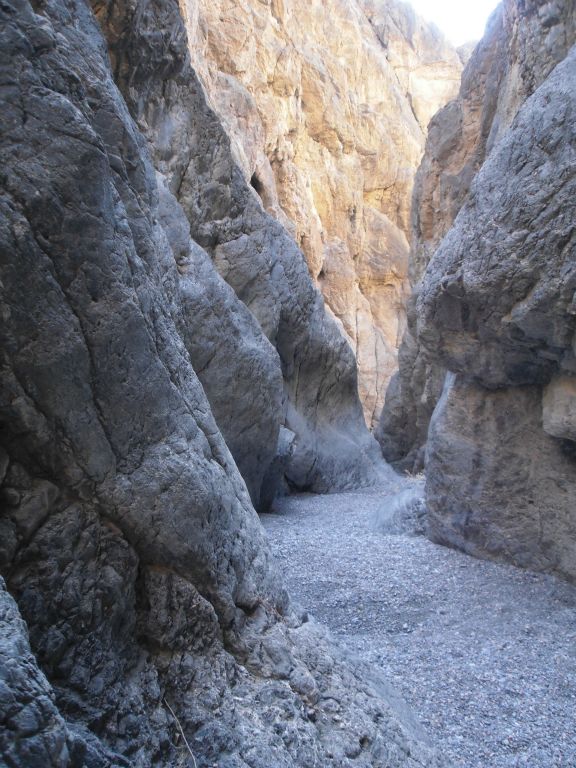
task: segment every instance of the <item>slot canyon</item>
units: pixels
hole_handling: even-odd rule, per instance
[[[502,0],[489,17],[481,40],[457,46],[402,0],[2,0],[0,10],[0,768],[575,768],[576,762],[576,0]]]

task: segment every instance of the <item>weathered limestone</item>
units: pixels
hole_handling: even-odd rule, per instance
[[[425,136],[430,121],[437,111],[455,96],[460,85],[461,70],[468,57],[467,53],[456,50],[444,37],[438,28],[420,18],[408,3],[391,0],[359,0],[362,9],[375,31],[378,38],[386,52],[386,58],[393,68],[406,97]]]
[[[408,222],[413,176],[421,157],[428,118],[457,91],[462,64],[456,51],[405,6],[395,2],[375,3],[356,0],[259,2],[244,0],[231,4],[226,0],[188,0],[184,2],[192,59],[216,112],[222,119],[243,172],[269,212],[290,232],[303,250],[311,274],[350,341],[357,360],[359,393],[368,425],[376,424],[382,407],[385,390],[396,365],[397,348],[404,329],[404,306],[407,295]]]
[[[575,38],[575,15],[572,0],[547,3],[505,1],[495,12],[488,24],[485,36],[475,49],[464,71],[459,96],[436,115],[430,125],[425,154],[416,178],[413,203],[412,246],[410,261],[410,277],[415,289],[408,308],[408,326],[399,355],[399,371],[388,392],[381,423],[376,431],[385,457],[401,468],[421,469],[424,458],[424,447],[430,417],[441,392],[445,371],[433,352],[427,356],[416,339],[416,305],[421,280],[429,260],[452,225],[469,192],[475,174],[509,128],[521,105],[566,55]]]
[[[456,547],[476,556],[504,560],[535,570],[554,571],[570,579],[576,579],[576,515],[574,501],[576,474],[576,456],[575,445],[552,438],[542,429],[541,388],[529,386],[489,391],[458,376],[455,381],[449,376],[444,392],[432,419],[428,441],[428,469],[426,485],[427,531],[434,541]]]
[[[15,0],[0,7],[2,90],[0,120],[0,570],[19,610],[0,584],[0,651],[2,655],[0,761],[19,768],[107,768],[196,765],[235,768],[339,766],[419,768],[441,764],[399,704],[357,665],[346,662],[318,627],[290,607],[252,504],[284,483],[317,488],[341,476],[341,483],[367,482],[377,467],[375,444],[362,423],[353,356],[311,283],[303,257],[279,224],[266,215],[234,165],[225,132],[207,106],[186,54],[186,38],[178,7],[172,0],[109,5],[60,0],[41,5]],[[29,653],[22,618],[27,624],[33,656]]]
[[[510,129],[495,146],[471,185],[470,196],[426,269],[417,303],[417,340],[431,356],[460,377],[448,387],[436,410],[429,436],[426,491],[431,535],[438,541],[454,544],[476,554],[503,558],[531,568],[555,571],[576,579],[576,433],[575,429],[576,240],[574,226],[576,190],[576,46],[519,110]]]
[[[214,266],[236,294],[235,329],[217,321],[221,311],[211,306],[215,293],[206,300],[202,283],[195,292],[189,287],[202,276],[193,264],[207,255],[185,253],[189,237],[180,233],[179,270],[190,309],[210,319],[199,338],[188,332],[184,337],[217,421],[248,484],[254,502],[264,508],[280,484],[322,492],[373,481],[381,467],[377,445],[364,428],[356,390],[355,363],[352,352],[334,322],[327,317],[320,294],[312,286],[303,257],[283,228],[262,210],[260,199],[244,180],[230,152],[230,142],[217,116],[211,111],[187,57],[186,34],[177,8],[156,3],[148,6],[146,14],[140,14],[129,2],[95,7],[111,49],[116,80],[147,142],[156,168],[168,190],[182,206],[193,238],[210,254]],[[186,227],[174,213],[170,233]],[[232,309],[235,298],[224,290],[222,301]],[[172,72],[171,88],[165,86],[165,71]],[[230,398],[228,386],[235,382],[235,398]],[[164,47],[154,45],[159,34]]]
[[[561,439],[576,441],[576,376],[560,375],[553,378],[543,391],[543,428],[548,434]]]

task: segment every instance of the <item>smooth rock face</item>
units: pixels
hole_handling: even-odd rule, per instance
[[[409,211],[414,173],[421,158],[428,118],[457,92],[462,65],[459,56],[438,33],[416,17],[404,3],[355,0],[258,2],[254,0],[240,0],[232,6],[223,0],[185,0],[184,5],[192,59],[213,106],[226,127],[241,169],[268,211],[291,233],[304,252],[309,271],[351,344],[357,360],[359,392],[368,426],[376,424],[382,407],[385,390],[396,365],[397,348],[404,329],[404,306],[408,292],[407,273]],[[226,276],[226,264],[217,268]]]
[[[553,378],[543,391],[543,428],[549,435],[566,440],[576,441],[576,376],[559,375]]]
[[[231,444],[254,497],[266,487],[262,464],[277,478],[320,484],[340,472],[344,483],[367,479],[359,467],[363,445],[369,455],[375,445],[363,426],[352,355],[310,283],[303,257],[278,224],[265,215],[233,164],[224,132],[205,102],[186,57],[186,39],[177,6],[169,1],[94,9],[77,0],[58,0],[37,6],[16,0],[0,7],[2,94],[0,137],[0,568],[21,615],[0,584],[1,721],[0,762],[20,767],[105,768],[196,765],[235,768],[338,766],[439,766],[439,762],[383,688],[341,657],[320,629],[290,609],[244,481],[222,434]],[[213,267],[212,258],[228,265],[228,286]],[[22,620],[26,622],[36,663],[29,652]],[[226,403],[224,391],[234,379],[239,379]]]
[[[494,13],[488,24],[485,36],[475,49],[464,71],[459,96],[437,113],[431,122],[424,157],[416,177],[413,201],[410,276],[414,289],[408,305],[408,326],[399,355],[399,376],[387,393],[387,401],[376,434],[382,446],[385,457],[401,468],[419,469],[423,466],[424,449],[429,421],[434,407],[440,395],[446,370],[433,353],[428,356],[416,339],[416,306],[422,277],[429,261],[453,223],[469,192],[472,180],[484,161],[509,128],[520,107],[566,55],[576,36],[574,4],[571,0],[549,3],[504,1]]]
[[[576,45],[518,112],[510,129],[494,148],[474,180],[468,200],[425,271],[417,306],[418,341],[438,362],[474,383],[450,385],[437,409],[429,436],[426,495],[430,511],[430,531],[435,540],[455,544],[476,554],[501,557],[534,569],[551,570],[576,578],[576,452],[574,407],[576,318],[576,244],[574,224],[576,189]]]

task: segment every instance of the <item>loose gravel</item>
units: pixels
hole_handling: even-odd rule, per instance
[[[379,667],[412,708],[449,764],[462,768],[576,768],[576,588],[553,577],[475,559],[413,534],[418,525],[418,482],[397,483],[396,487],[323,496],[303,495],[277,500],[273,512],[262,519],[294,600],[300,603],[361,659]]]

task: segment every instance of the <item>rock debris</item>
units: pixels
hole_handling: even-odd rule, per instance
[[[292,595],[357,656],[379,669],[410,705],[449,764],[462,768],[573,768],[576,764],[576,588],[550,575],[539,574],[476,559],[413,534],[411,515],[403,532],[398,523],[397,500],[412,492],[417,503],[418,483],[412,481],[404,487],[399,487],[324,496],[302,495],[277,501],[273,513],[262,519]]]

